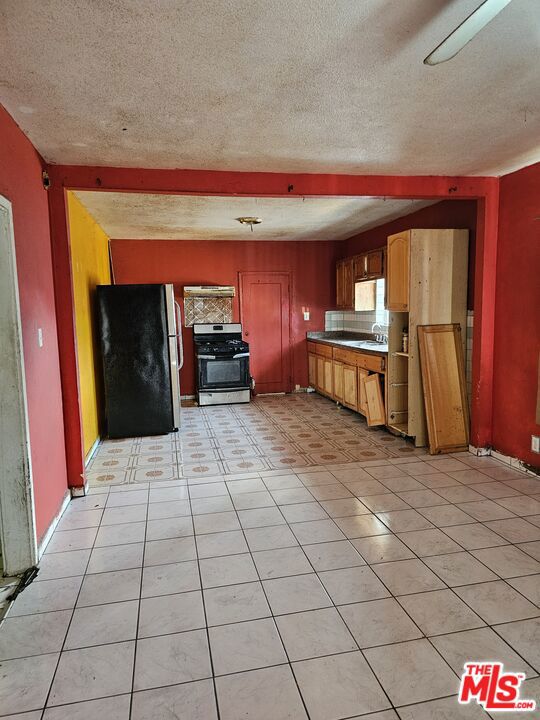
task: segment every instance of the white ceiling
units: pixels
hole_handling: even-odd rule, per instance
[[[74,193],[110,238],[117,239],[226,240],[341,240],[390,220],[400,217],[432,204],[437,201],[404,200],[358,197],[302,197],[273,198],[203,196],[124,193],[100,191],[78,191]],[[251,232],[250,227],[242,225],[235,219],[242,216],[258,216],[264,221]]]
[[[455,59],[433,68],[421,64],[424,57],[479,4],[480,0],[161,0],[117,0],[113,2],[77,0],[2,0],[0,7],[0,99],[47,160],[55,163],[275,171],[405,174],[498,174],[540,159],[540,74],[538,70],[540,7],[538,0],[513,0]]]

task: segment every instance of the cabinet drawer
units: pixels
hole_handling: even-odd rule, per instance
[[[357,356],[357,366],[373,372],[384,372],[386,363],[385,362],[385,358],[381,356],[370,355],[358,353]]]
[[[358,353],[347,349],[335,347],[333,349],[333,357],[335,361],[337,361],[355,366],[357,365],[357,359]]]
[[[308,353],[312,353],[323,357],[332,358],[332,346],[308,341],[307,344]]]

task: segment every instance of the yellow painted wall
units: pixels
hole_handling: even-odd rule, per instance
[[[95,331],[96,326],[95,309],[95,285],[111,283],[110,275],[108,237],[72,192],[68,192],[68,205],[73,287],[80,397],[85,455],[89,452],[99,435],[102,418],[102,372],[100,363],[99,344]]]

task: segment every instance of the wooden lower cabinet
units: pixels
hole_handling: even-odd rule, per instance
[[[343,403],[344,399],[344,365],[339,362],[333,361],[333,393],[334,399],[339,402]]]
[[[342,365],[343,391],[342,404],[352,409],[357,410],[358,404],[357,379],[357,368],[349,365]]]
[[[366,416],[367,414],[367,406],[365,388],[364,383],[365,379],[371,374],[368,370],[362,368],[358,368],[357,372],[358,374],[358,408],[359,412]]]
[[[308,379],[310,387],[317,388],[317,356],[312,353],[308,353]]]
[[[384,396],[385,370],[385,360],[383,356],[371,355],[322,344],[308,343],[308,359],[309,383],[320,393],[329,397],[345,406],[366,416],[368,426],[386,425]]]

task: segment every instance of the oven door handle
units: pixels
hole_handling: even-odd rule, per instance
[[[249,357],[250,353],[248,352],[244,352],[246,353],[239,353],[232,356],[233,359],[243,358],[245,357]]]
[[[213,355],[206,355],[198,354],[197,357],[197,359],[210,360],[215,360],[217,356]]]

